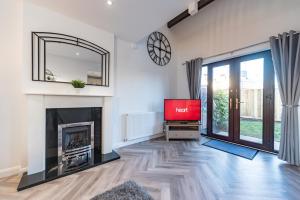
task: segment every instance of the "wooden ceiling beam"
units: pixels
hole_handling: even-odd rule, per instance
[[[186,18],[190,16],[189,11],[188,13],[188,9],[184,11],[171,20],[167,23],[168,28],[170,28],[174,26]],[[206,6],[216,0],[200,0],[198,3],[198,10],[200,10]]]

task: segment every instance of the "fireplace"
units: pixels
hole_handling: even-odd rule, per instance
[[[93,166],[96,161],[101,155],[101,146],[102,112],[102,107],[88,107],[86,108],[62,108],[46,109],[46,169],[47,173],[46,176],[52,176],[53,173],[59,175],[73,172],[89,166]]]
[[[93,157],[92,151],[94,148],[94,121],[90,122],[84,122],[64,124],[59,124],[58,127],[58,170],[59,174],[62,174],[76,170],[89,165],[93,165],[94,158]]]
[[[32,174],[25,173],[22,177],[17,189],[19,191],[65,176],[100,165],[119,159],[120,157],[114,150],[110,153],[102,154],[102,107],[85,107],[83,108],[50,108],[46,109],[46,130],[45,135],[46,139],[45,152],[45,170]]]

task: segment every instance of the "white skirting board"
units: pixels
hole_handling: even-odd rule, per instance
[[[28,168],[23,168],[20,166],[15,166],[13,167],[12,167],[4,169],[0,169],[0,178],[7,177],[14,175],[19,175],[26,171],[27,169]]]
[[[133,140],[121,142],[113,145],[113,149],[116,149],[130,145],[142,142],[156,138],[161,137],[166,135],[162,133],[158,133],[160,134],[151,135],[153,136],[148,136]]]

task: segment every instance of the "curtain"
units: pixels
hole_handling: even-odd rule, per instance
[[[202,58],[197,58],[186,62],[186,67],[188,84],[190,96],[191,99],[200,99],[201,93],[201,81],[202,63]]]
[[[289,33],[285,33],[278,35],[278,38],[274,37],[270,37],[271,51],[276,74],[278,79],[278,85],[282,103],[281,130],[281,137],[279,153],[278,155],[279,159],[286,161],[290,164],[300,166],[299,133],[299,128],[298,111],[300,95],[300,38],[299,34],[294,31],[290,31]]]

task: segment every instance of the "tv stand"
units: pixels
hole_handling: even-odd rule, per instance
[[[189,122],[185,121],[166,121],[165,124],[166,140],[169,141],[169,139],[200,139],[200,125],[201,125],[199,121],[193,121]]]
[[[190,123],[186,121],[182,121],[177,123],[184,124],[188,124]]]

